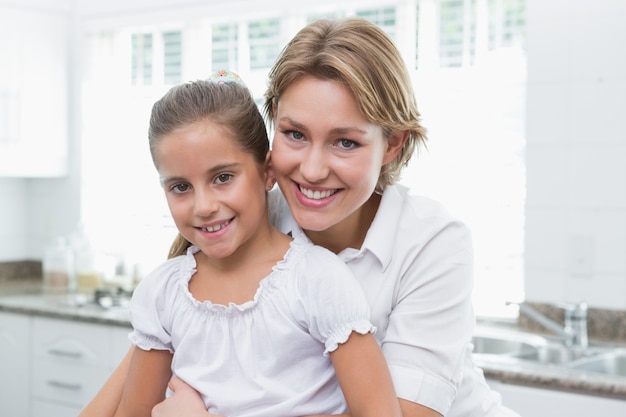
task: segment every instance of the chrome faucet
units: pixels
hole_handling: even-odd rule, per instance
[[[559,304],[559,307],[563,308],[565,312],[564,321],[564,327],[557,322],[549,318],[526,303],[506,302],[506,305],[514,304],[519,307],[520,314],[524,314],[554,333],[562,337],[566,346],[584,349],[588,348],[587,319],[587,306],[586,302]]]

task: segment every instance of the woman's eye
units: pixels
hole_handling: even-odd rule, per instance
[[[181,183],[177,183],[179,184],[175,184],[169,188],[175,193],[183,193],[187,191],[191,188],[189,184]]]
[[[338,146],[343,149],[352,149],[356,147],[357,147],[357,143],[352,140],[346,139],[342,139],[338,141]]]
[[[304,137],[305,136],[301,133],[300,132],[291,130],[292,131],[286,131],[285,133],[293,139],[299,141],[303,139]]]
[[[231,180],[233,176],[234,175],[230,174],[223,173],[221,174],[220,174],[216,177],[215,182],[218,184],[222,184],[227,182]]]

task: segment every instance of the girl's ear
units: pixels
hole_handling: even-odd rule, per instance
[[[268,151],[266,155],[265,164],[264,163],[265,169],[265,177],[266,191],[270,191],[273,187],[276,181],[276,180],[273,167],[271,161],[271,151]]]
[[[387,148],[384,155],[383,161],[383,165],[387,164],[394,160],[400,152],[409,138],[410,133],[407,129],[407,131],[402,131],[391,134],[387,140]]]

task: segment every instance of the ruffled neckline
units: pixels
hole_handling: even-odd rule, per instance
[[[193,245],[188,248],[181,265],[180,274],[179,285],[184,297],[193,307],[206,313],[211,313],[221,315],[227,315],[238,314],[256,308],[262,301],[272,293],[274,289],[281,285],[286,275],[284,272],[290,269],[289,265],[294,265],[304,252],[303,247],[308,244],[306,237],[302,235],[291,240],[289,247],[282,259],[273,266],[271,272],[261,280],[252,300],[247,301],[241,304],[231,302],[227,305],[214,303],[209,300],[201,301],[195,298],[191,293],[189,289],[189,282],[191,278],[196,272],[196,261],[194,255],[199,252],[199,248]]]

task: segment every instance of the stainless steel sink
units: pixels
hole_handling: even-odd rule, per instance
[[[616,349],[609,352],[601,353],[592,357],[576,361],[570,364],[569,368],[585,371],[606,374],[626,377],[626,349]]]
[[[584,350],[568,348],[561,341],[518,330],[482,328],[478,327],[472,341],[474,345],[473,357],[479,361],[496,362],[501,363],[505,362],[517,365],[558,366],[564,368],[626,376],[626,349],[619,350],[615,348],[601,347],[594,346]]]
[[[510,360],[547,364],[560,364],[569,362],[580,357],[576,353],[563,345],[551,342],[542,337],[533,335],[523,335],[509,334],[507,335],[474,335],[473,340],[474,348],[473,353],[475,357],[502,361],[506,360]]]
[[[553,344],[555,345],[549,345],[537,347],[527,352],[524,352],[516,356],[521,360],[544,364],[564,364],[580,358],[582,354],[570,349],[563,345]]]
[[[538,346],[530,341],[527,341],[504,337],[489,335],[474,335],[472,342],[474,346],[473,354],[490,355],[515,355],[533,352]]]

